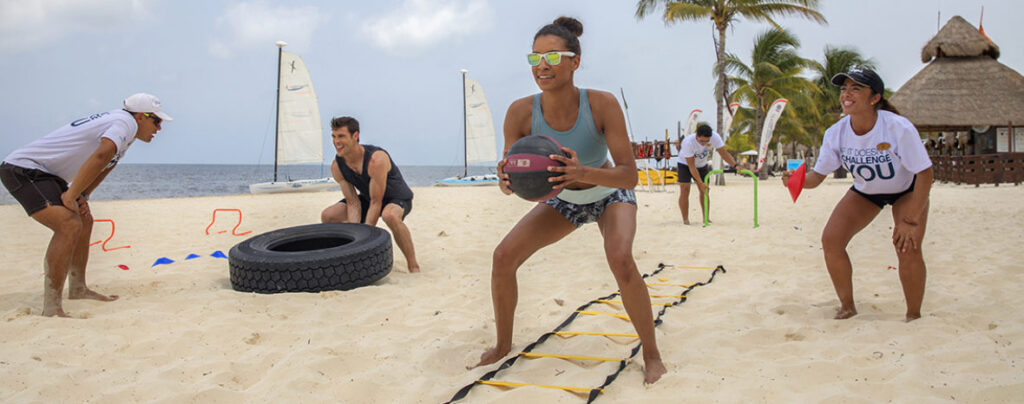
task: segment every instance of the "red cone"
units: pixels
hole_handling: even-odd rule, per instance
[[[795,203],[803,188],[806,176],[806,169],[805,164],[801,164],[799,168],[795,170],[788,180],[787,185],[788,188],[794,203]]]

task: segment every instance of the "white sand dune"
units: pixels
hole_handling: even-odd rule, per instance
[[[424,273],[411,275],[396,248],[394,271],[379,283],[350,291],[265,295],[234,292],[229,285],[227,260],[210,256],[256,233],[318,221],[320,210],[339,197],[334,193],[93,202],[94,217],[113,220],[117,228],[106,247],[131,246],[110,251],[92,246],[88,280],[95,290],[122,296],[117,302],[65,301],[64,308],[74,319],[41,318],[42,255],[50,233],[27,217],[18,205],[0,206],[3,263],[0,277],[0,401],[13,403],[56,402],[158,403],[317,402],[439,403],[496,366],[466,370],[495,339],[488,282],[492,249],[531,204],[489,188],[416,188],[415,208],[408,218]],[[891,209],[886,209],[850,245],[859,315],[843,322],[830,319],[838,305],[820,252],[820,232],[832,208],[851,183],[832,179],[817,189],[805,191],[796,205],[776,179],[759,187],[759,228],[753,228],[752,181],[729,175],[727,186],[712,189],[714,225],[682,226],[676,203],[678,188],[659,193],[639,192],[639,223],[634,252],[642,273],[654,272],[660,264],[726,268],[711,284],[693,289],[685,303],[667,310],[656,336],[669,371],[656,385],[642,385],[641,359],[631,362],[598,399],[602,402],[1019,402],[1024,395],[1024,270],[1024,186],[970,187],[936,183],[924,248],[929,274],[922,319],[908,324],[891,243]],[[513,349],[518,350],[555,328],[578,306],[617,290],[604,258],[597,225],[589,225],[532,257],[519,271],[520,296]],[[535,384],[595,387],[618,365],[552,358],[522,359],[495,379]],[[581,336],[569,338],[553,337],[535,351],[622,358],[637,341],[620,337]],[[553,389],[476,386],[464,402],[583,402],[582,395]],[[633,332],[626,320],[600,315],[579,317],[568,329],[579,331]],[[666,284],[707,281],[711,270],[671,268],[652,279]],[[238,213],[220,212],[209,236],[205,233],[214,209],[240,209],[242,237],[231,235]],[[109,237],[109,223],[96,223],[95,241]],[[623,313],[617,304],[596,304],[592,310]],[[151,266],[161,256],[177,262]],[[667,287],[651,289],[653,293],[680,291]],[[699,218],[699,207],[692,203],[691,218]]]

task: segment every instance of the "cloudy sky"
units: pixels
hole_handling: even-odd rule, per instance
[[[404,0],[367,2],[304,0],[205,1],[189,0],[0,0],[0,81],[4,88],[0,106],[0,157],[78,117],[120,107],[122,98],[136,92],[156,93],[175,120],[165,125],[152,144],[135,144],[124,159],[124,163],[186,163],[271,164],[277,40],[289,42],[288,50],[302,56],[312,74],[325,126],[325,159],[331,159],[328,125],[331,116],[352,115],[361,121],[363,142],[385,146],[400,164],[462,165],[461,69],[466,69],[485,89],[499,131],[509,103],[537,91],[525,59],[535,31],[561,14],[576,17],[584,23],[582,68],[576,73],[577,86],[625,93],[633,134],[638,139],[661,137],[692,109],[704,109],[704,120],[714,119],[711,22],[665,25],[657,15],[639,21],[634,18],[635,0]],[[825,45],[851,46],[875,60],[888,88],[896,89],[922,68],[920,49],[950,17],[958,14],[977,26],[984,5],[984,29],[1002,50],[1000,62],[1024,72],[1024,36],[1018,31],[1024,3],[1018,0],[847,1],[823,0],[822,11],[830,23],[823,26],[792,18],[779,21],[802,39],[801,55],[820,60]],[[728,32],[728,50],[748,60],[752,40],[766,26],[743,20]]]

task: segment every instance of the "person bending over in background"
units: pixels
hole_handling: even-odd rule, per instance
[[[160,101],[153,95],[138,92],[123,101],[123,108],[100,113],[78,119],[11,153],[0,164],[0,179],[9,192],[22,206],[30,217],[53,231],[45,256],[44,297],[42,315],[67,317],[62,306],[62,295],[65,279],[69,280],[68,299],[117,300],[117,295],[103,295],[88,288],[85,278],[93,220],[88,203],[88,197],[116,165],[136,139],[149,143],[160,129],[162,122],[173,120],[162,109]]]
[[[680,194],[678,203],[685,226],[691,223],[688,218],[689,197],[691,184],[691,180],[697,184],[699,191],[698,203],[701,207],[702,214],[710,218],[709,212],[705,212],[704,200],[709,186],[704,182],[704,178],[710,170],[708,160],[713,149],[719,153],[726,162],[737,169],[744,169],[746,164],[740,164],[726,151],[724,142],[718,133],[714,133],[709,125],[703,124],[698,126],[696,132],[677,142],[676,146],[679,151],[677,165],[678,182],[680,186]]]

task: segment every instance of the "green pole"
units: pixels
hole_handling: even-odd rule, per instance
[[[709,215],[709,195],[710,185],[709,180],[711,175],[725,172],[719,169],[710,171],[705,175],[704,182],[709,185],[709,189],[704,195],[704,222],[703,226],[707,227],[710,223],[708,219]],[[757,178],[753,171],[742,169],[737,172],[749,174],[753,178],[754,182],[754,227],[755,228],[759,227],[758,223],[757,204]]]
[[[738,171],[747,174],[753,178],[754,198],[753,204],[754,208],[753,216],[754,224],[754,228],[759,227],[758,222],[758,208],[757,210],[758,198],[757,194],[758,186],[758,181],[757,177],[752,171],[743,169]]]

